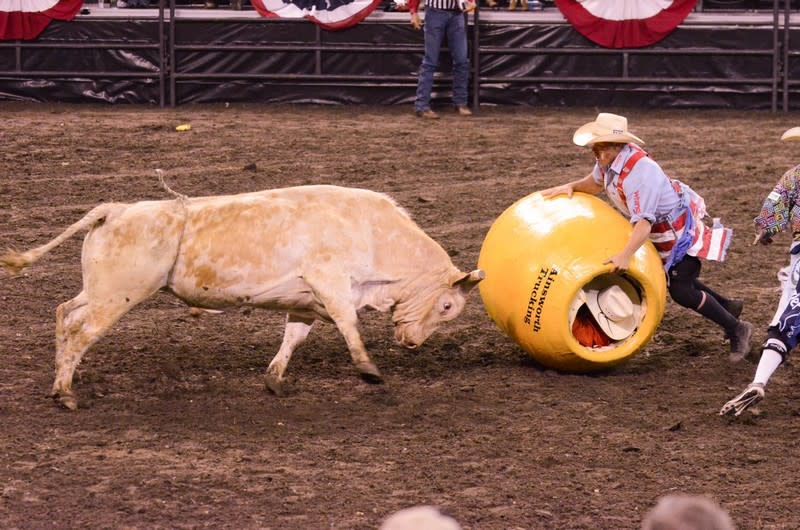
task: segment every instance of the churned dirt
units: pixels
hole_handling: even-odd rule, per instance
[[[247,309],[192,317],[180,301],[160,293],[130,312],[86,354],[74,381],[80,409],[66,412],[47,397],[54,373],[54,309],[80,291],[80,236],[71,239],[17,278],[0,278],[0,528],[173,528],[376,529],[387,515],[412,505],[435,504],[468,529],[635,529],[660,495],[677,492],[709,495],[729,511],[741,529],[799,529],[797,453],[800,442],[800,389],[792,360],[774,375],[759,414],[730,421],[716,415],[721,405],[749,383],[778,297],[776,271],[787,262],[787,236],[771,247],[751,247],[751,221],[779,175],[800,160],[800,147],[778,141],[797,116],[754,112],[590,109],[481,108],[471,120],[445,113],[440,121],[421,121],[406,107],[189,106],[173,108],[0,104],[0,247],[27,248],[45,243],[99,202],[168,198],[153,171],[162,167],[172,188],[190,196],[225,194],[312,183],[328,183],[368,188],[392,195],[465,271],[475,268],[483,239],[493,220],[516,200],[534,191],[585,175],[592,162],[590,151],[571,145],[571,133],[601,110],[623,112],[665,169],[703,193],[712,212],[737,232],[726,263],[703,265],[706,283],[747,301],[743,317],[755,323],[754,353],[736,366],[727,360],[727,344],[717,328],[671,302],[653,340],[630,361],[603,374],[563,375],[539,366],[489,320],[476,290],[461,317],[441,328],[416,352],[394,345],[387,314],[365,314],[362,337],[387,381],[376,387],[359,380],[335,326],[320,323],[289,364],[286,398],[265,392],[262,373],[281,342],[283,315]]]

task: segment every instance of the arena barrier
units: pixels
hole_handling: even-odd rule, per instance
[[[0,99],[15,100],[157,104],[163,106],[199,102],[240,102],[358,104],[412,104],[422,52],[422,35],[410,27],[407,13],[376,11],[356,26],[342,31],[325,31],[310,22],[264,18],[253,10],[179,8],[173,0],[164,0],[158,9],[122,9],[86,4],[85,12],[69,22],[53,21],[37,41],[0,41]],[[620,106],[716,108],[791,110],[800,106],[791,102],[800,82],[799,52],[790,48],[798,35],[789,0],[774,0],[773,12],[692,13],[675,31],[653,46],[637,49],[609,49],[598,47],[575,31],[555,8],[532,12],[480,11],[469,18],[472,69],[470,88],[472,105]],[[442,74],[435,79],[433,105],[448,103],[450,82],[449,58],[442,57]]]

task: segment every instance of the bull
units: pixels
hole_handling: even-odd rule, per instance
[[[386,195],[368,190],[325,185],[302,186],[233,195],[189,198],[164,187],[176,197],[168,200],[100,204],[48,243],[25,252],[9,250],[0,257],[0,267],[13,276],[77,233],[86,231],[81,257],[83,288],[77,296],[59,305],[56,311],[55,379],[50,395],[70,411],[79,404],[72,387],[73,374],[84,353],[127,312],[159,290],[170,292],[190,306],[212,310],[248,306],[286,312],[285,329],[281,346],[265,370],[266,387],[277,395],[285,395],[284,375],[294,350],[306,339],[315,320],[333,322],[345,339],[355,369],[366,382],[381,383],[382,375],[369,356],[358,331],[358,312],[367,308],[391,313],[396,341],[411,350],[421,345],[442,323],[456,318],[463,310],[468,293],[485,277],[481,269],[461,273],[441,246],[422,231],[396,202]]]

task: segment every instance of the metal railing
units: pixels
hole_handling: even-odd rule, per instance
[[[789,87],[800,85],[800,81],[789,81],[789,57],[800,57],[800,51],[790,52],[791,0],[785,0],[781,14],[781,0],[772,0],[772,47],[760,49],[736,49],[687,47],[677,49],[653,48],[610,49],[598,47],[573,48],[567,49],[559,48],[531,47],[508,49],[480,45],[480,12],[476,13],[475,20],[476,29],[472,45],[477,52],[473,54],[473,86],[479,87],[487,83],[507,83],[511,84],[534,83],[566,84],[578,83],[592,85],[612,84],[619,85],[649,84],[714,85],[767,85],[771,92],[771,107],[773,112],[777,112],[779,92],[783,95],[783,111],[789,111]],[[720,77],[649,77],[632,75],[630,65],[632,57],[654,56],[708,56],[710,53],[716,56],[751,57],[763,57],[771,60],[771,77],[748,77],[734,78]],[[604,76],[529,76],[495,77],[481,75],[482,69],[481,56],[490,53],[502,53],[539,55],[619,57],[622,67],[617,71],[612,71]],[[479,90],[473,92],[473,106],[480,103]],[[696,9],[703,12],[703,4],[701,0]]]
[[[779,0],[773,0],[772,45],[759,49],[728,49],[715,47],[608,49],[590,45],[583,48],[517,47],[500,47],[487,45],[482,38],[483,33],[497,23],[482,18],[480,10],[475,13],[470,25],[472,106],[480,105],[482,87],[491,84],[527,85],[544,83],[559,85],[581,84],[586,85],[604,85],[613,84],[631,87],[638,84],[661,85],[675,85],[762,86],[770,91],[772,112],[777,111],[779,94],[783,93],[783,110],[788,110],[788,93],[791,85],[784,74],[789,56],[784,43],[788,43],[790,12],[790,0],[785,0],[786,6],[781,27]],[[321,62],[324,56],[334,54],[364,54],[385,53],[416,54],[421,57],[423,50],[422,44],[408,45],[376,46],[372,44],[349,44],[345,46],[326,42],[325,33],[317,27],[313,40],[289,45],[263,44],[230,44],[208,45],[186,44],[176,41],[174,29],[170,29],[170,101],[173,106],[181,103],[176,88],[182,81],[201,80],[232,80],[341,83],[384,82],[406,83],[411,88],[417,83],[415,75],[336,74],[325,71]],[[770,71],[765,77],[706,77],[643,76],[635,74],[630,66],[633,58],[674,56],[748,57],[763,58]],[[492,54],[502,54],[540,56],[594,56],[607,58],[618,57],[621,67],[602,76],[548,75],[524,75],[502,76],[485,74],[482,58]],[[175,52],[199,51],[203,50],[228,53],[255,52],[271,53],[300,52],[313,53],[313,72],[253,72],[184,70],[182,62]],[[436,85],[443,86],[452,81],[450,75],[435,78]],[[186,22],[177,19],[171,11],[170,26]]]
[[[329,83],[352,84],[381,82],[416,85],[416,73],[337,73],[325,70],[325,59],[333,55],[395,54],[399,56],[421,56],[423,52],[421,38],[415,43],[382,44],[350,42],[342,43],[317,26],[313,26],[313,36],[304,41],[243,43],[202,43],[181,41],[177,26],[191,24],[193,18],[176,13],[176,0],[161,0],[155,19],[157,26],[156,37],[150,42],[104,42],[24,41],[0,42],[0,50],[13,50],[13,61],[0,62],[0,81],[12,79],[63,79],[67,78],[151,80],[158,83],[158,101],[161,106],[182,104],[178,88],[183,83],[201,80],[216,81],[228,80],[294,83]],[[789,111],[789,94],[800,82],[792,78],[792,65],[800,54],[790,48],[792,0],[773,0],[771,46],[760,49],[732,49],[701,47],[668,48],[606,49],[588,44],[584,47],[517,47],[491,46],[481,37],[494,26],[506,22],[494,22],[477,11],[471,21],[470,32],[472,104],[480,105],[482,86],[494,84],[527,85],[545,83],[559,85],[616,85],[631,87],[637,84],[660,85],[752,85],[770,90],[772,111],[777,111],[780,95],[783,111]],[[761,58],[769,62],[770,76],[731,78],[713,76],[687,77],[638,75],[631,66],[634,59],[658,56],[727,56]],[[485,72],[483,58],[493,54],[510,54],[522,56],[583,56],[615,58],[619,67],[602,76],[548,75],[492,75]],[[159,56],[154,68],[118,70],[105,68],[61,69],[34,67],[26,57],[27,53],[49,49],[68,50],[151,50]],[[256,53],[261,54],[301,53],[307,55],[311,64],[299,71],[243,71],[187,66],[184,55],[205,52],[227,54]],[[309,22],[253,17],[238,21],[256,24],[301,24],[308,29]],[[436,78],[437,85],[450,82],[449,76]]]
[[[61,79],[70,78],[93,79],[133,79],[157,81],[159,86],[159,104],[164,107],[166,103],[165,90],[168,71],[166,50],[169,44],[165,37],[165,20],[163,3],[157,8],[157,37],[150,42],[112,42],[94,41],[88,42],[83,38],[78,37],[79,42],[70,42],[62,40],[48,41],[0,41],[0,50],[13,50],[14,58],[12,68],[0,69],[0,80],[5,79]],[[154,51],[157,55],[157,68],[153,70],[117,70],[90,68],[72,69],[45,69],[27,66],[25,53],[38,50],[91,50],[95,52],[102,50],[113,50],[124,51],[147,50]]]

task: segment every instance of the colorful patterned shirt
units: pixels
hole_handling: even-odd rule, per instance
[[[757,229],[773,235],[791,228],[793,240],[800,241],[800,205],[798,205],[798,193],[800,193],[800,164],[784,173],[773,189],[765,199],[759,215],[753,220]]]

